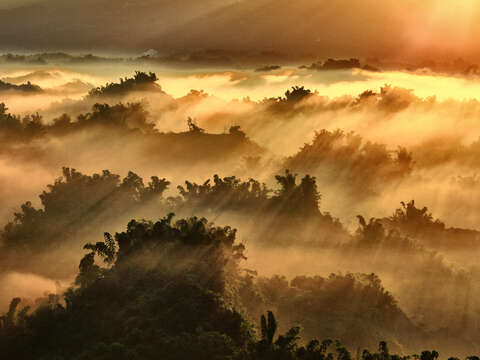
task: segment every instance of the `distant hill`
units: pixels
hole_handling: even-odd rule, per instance
[[[33,2],[21,2],[16,6],[5,8],[0,7],[0,41],[4,49],[29,49],[33,50],[56,49],[79,49],[84,50],[93,49],[133,51],[144,51],[143,41],[151,36],[153,37],[189,21],[196,16],[201,16],[219,7],[230,3],[235,0],[205,0],[200,2],[192,0],[177,1],[173,0],[88,0],[78,1],[44,0]]]
[[[283,0],[205,0],[200,2],[193,0],[88,0],[80,1],[45,0],[0,10],[0,42],[4,50],[15,50],[20,47],[32,50],[55,50],[64,49],[116,51],[141,53],[148,49],[153,48],[161,52],[218,49],[243,53],[256,52],[267,54],[290,52],[293,56],[312,54],[324,57],[353,56],[392,54],[399,50],[404,41],[402,33],[404,25],[391,9],[394,4],[391,0],[380,3],[372,0],[354,1],[299,0],[295,2]]]

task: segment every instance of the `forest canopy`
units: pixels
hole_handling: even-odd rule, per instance
[[[16,359],[282,359],[365,360],[434,359],[452,356],[473,360],[480,351],[478,344],[479,305],[473,299],[480,295],[479,268],[473,256],[479,245],[480,234],[475,221],[480,184],[477,174],[479,143],[474,126],[480,107],[477,101],[442,100],[423,96],[402,84],[382,80],[393,74],[375,71],[364,58],[317,60],[312,67],[249,64],[249,68],[192,70],[186,67],[174,74],[159,65],[163,58],[151,48],[137,59],[116,59],[59,53],[0,57],[8,66],[32,68],[2,75],[4,84],[40,86],[41,92],[5,91],[0,108],[0,194],[4,202],[0,217],[0,352]],[[197,60],[211,63],[228,54],[213,50],[198,53]],[[151,68],[155,71],[129,73],[132,63],[138,69]],[[429,122],[436,131],[422,131],[421,122]],[[190,62],[178,53],[170,61]],[[380,79],[371,87],[363,86],[376,77]],[[337,95],[324,95],[326,86]],[[452,119],[462,120],[452,127]]]

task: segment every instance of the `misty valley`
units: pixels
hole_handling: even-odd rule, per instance
[[[247,66],[219,65],[218,53],[166,59],[148,53],[136,58],[52,53],[0,55],[0,191],[0,351],[2,359],[217,359],[394,360],[477,359],[480,349],[480,269],[478,258],[480,251],[480,161],[479,100],[462,98],[463,92],[479,90],[477,73],[457,72],[458,62],[423,70],[369,60],[342,59],[279,65],[257,59]],[[427,92],[448,82],[452,95]]]

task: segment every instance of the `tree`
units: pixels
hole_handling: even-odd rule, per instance
[[[439,353],[437,351],[433,350],[431,351],[422,351],[421,355],[420,356],[420,360],[434,360],[438,358],[439,357]]]
[[[147,74],[147,73],[136,70],[134,76],[130,78],[127,77],[121,78],[119,83],[108,83],[104,86],[95,88],[90,91],[88,97],[92,98],[109,97],[117,97],[126,95],[131,92],[136,91],[155,91],[163,93],[160,86],[155,83],[158,81],[156,74],[151,72]]]
[[[189,129],[190,132],[193,133],[204,133],[205,131],[205,130],[201,128],[196,124],[195,120],[190,117],[188,117],[187,122]]]
[[[293,86],[291,90],[287,90],[285,93],[285,101],[295,103],[297,103],[311,96],[312,94],[311,90],[307,89],[306,90],[304,86]]]
[[[35,208],[30,201],[21,206],[19,211],[15,212],[13,218],[0,233],[0,239],[3,245],[0,257],[0,272],[20,269],[50,276],[60,276],[62,271],[68,271],[69,265],[64,269],[53,263],[49,266],[39,265],[52,251],[61,247],[65,248],[74,241],[74,237],[81,241],[82,236],[86,236],[92,227],[97,227],[103,222],[137,214],[138,209],[155,204],[162,204],[162,196],[170,183],[165,179],[161,179],[155,176],[145,185],[143,179],[131,171],[124,179],[106,170],[100,174],[86,175],[70,168],[63,168],[62,176],[52,184],[48,185],[46,190],[40,195],[41,207]],[[10,255],[18,253],[20,251],[25,260],[20,264]]]
[[[246,138],[246,135],[244,131],[242,131],[240,126],[232,126],[231,128],[230,126],[229,133],[230,135],[237,136],[242,138]]]
[[[28,316],[24,325],[13,324],[14,330],[6,334],[0,331],[0,353],[8,358],[54,358],[65,357],[83,359],[129,359],[133,357],[145,359],[191,359],[232,358],[243,351],[253,340],[250,326],[240,313],[229,306],[225,283],[239,274],[237,267],[243,256],[244,246],[235,242],[236,230],[229,227],[216,227],[205,219],[189,218],[173,222],[173,213],[157,221],[129,221],[126,231],[113,235],[105,234],[104,241],[86,245],[85,249],[89,251],[80,262],[77,280],[78,288],[68,290],[65,294],[65,305],[59,304],[41,306]],[[8,324],[12,324],[13,315],[21,299],[16,299],[5,319]],[[102,260],[106,266],[101,267],[95,263],[96,258]]]
[[[271,347],[273,343],[273,339],[277,329],[277,323],[274,315],[271,311],[267,311],[267,319],[264,314],[261,317],[261,330],[262,340],[266,342],[265,343],[267,347]]]
[[[296,184],[297,174],[290,173],[289,169],[285,170],[285,175],[276,175],[275,177],[281,188],[276,192],[277,196],[274,201],[281,207],[282,211],[289,212],[300,216],[311,215],[316,215],[320,214],[319,209],[319,200],[322,198],[318,191],[315,178],[308,175],[302,178],[300,184]]]
[[[359,215],[358,214],[357,218],[359,222],[359,227],[357,233],[360,237],[361,242],[366,245],[371,245],[380,243],[381,241],[385,239],[385,230],[380,219],[371,218],[367,224],[363,216]]]

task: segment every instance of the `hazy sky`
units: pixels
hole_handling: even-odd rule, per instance
[[[0,12],[0,51],[20,49],[31,50],[97,50],[138,51],[154,48],[161,52],[218,49],[241,52],[274,52],[295,55],[310,54],[321,57],[351,56],[392,58],[453,57],[480,58],[477,42],[480,33],[479,10],[480,0],[383,0],[298,0],[293,2],[289,0],[205,0],[200,2],[192,0],[101,0],[67,1],[49,0],[0,0],[3,7],[10,6],[8,10]],[[30,1],[36,9],[17,6]]]
[[[0,9],[3,8],[14,7],[21,6],[26,4],[30,4],[35,2],[48,1],[46,0],[0,0]]]

